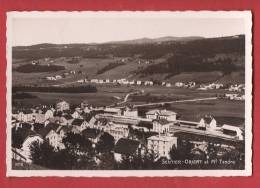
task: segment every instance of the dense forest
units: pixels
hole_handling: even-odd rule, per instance
[[[21,86],[16,86],[12,88],[12,91],[13,93],[18,92],[47,92],[68,93],[90,93],[97,92],[97,88],[95,86],[89,85],[85,85],[87,86],[68,87],[39,87]]]
[[[244,56],[245,46],[245,35],[241,35],[238,37],[208,38],[189,41],[167,41],[159,43],[128,44],[110,44],[112,43],[104,44],[68,44],[65,49],[62,45],[48,44],[36,45],[29,47],[13,47],[13,59],[25,59],[29,60],[38,59],[49,57],[51,58],[66,57],[71,57],[78,56],[86,58],[102,58],[110,56],[119,57],[128,57],[139,56],[146,59],[155,59],[160,58],[168,54],[179,54],[191,56],[211,57],[219,53],[238,53]]]
[[[28,73],[45,72],[54,72],[62,70],[65,70],[65,67],[64,66],[54,65],[39,65],[25,64],[20,66],[15,69],[17,72]]]

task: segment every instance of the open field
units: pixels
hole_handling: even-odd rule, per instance
[[[134,95],[129,96],[128,104],[144,104],[154,102],[161,102],[190,99],[203,98],[215,97],[226,92],[225,90],[219,90],[199,91],[194,89],[174,88],[159,87],[98,87],[98,93],[51,93],[31,92],[32,95],[38,98],[16,99],[14,102],[22,103],[24,106],[28,106],[40,104],[54,104],[61,99],[65,100],[74,105],[78,105],[81,101],[86,100],[92,105],[101,106],[111,105],[117,103],[122,102],[125,96],[130,92],[144,90],[144,94]],[[239,126],[244,123],[245,104],[244,101],[233,101],[222,99],[218,99],[216,100],[189,102],[176,103],[164,106],[157,106],[156,108],[168,109],[176,112],[181,119],[195,121],[199,121],[202,116],[210,114],[214,116],[219,122]]]

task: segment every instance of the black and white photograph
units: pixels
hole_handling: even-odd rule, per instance
[[[116,11],[51,12],[50,11],[8,12],[7,17],[7,123],[7,151],[6,156],[7,176],[21,177],[30,176],[72,176],[76,177],[149,176],[250,176],[252,172],[252,46],[252,17],[250,11]]]

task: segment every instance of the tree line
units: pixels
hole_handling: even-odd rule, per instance
[[[95,86],[91,85],[87,85],[83,86],[67,87],[56,87],[52,86],[46,87],[28,86],[16,86],[12,87],[12,91],[13,93],[20,92],[46,92],[53,93],[51,92],[60,93],[93,93],[97,92],[97,88]]]

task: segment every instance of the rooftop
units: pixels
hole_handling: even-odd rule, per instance
[[[74,119],[71,124],[73,125],[80,126],[81,126],[81,124],[86,120],[82,119]]]

